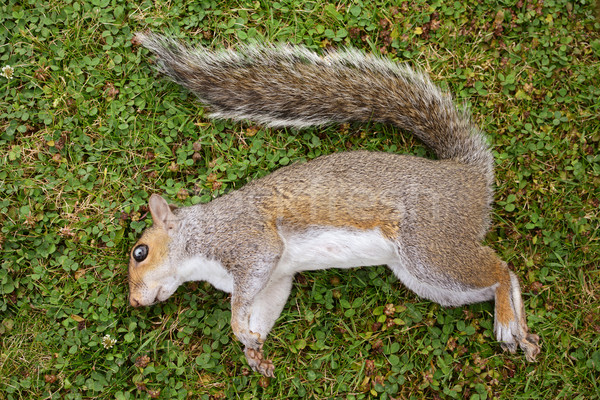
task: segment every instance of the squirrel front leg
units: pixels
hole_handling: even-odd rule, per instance
[[[232,329],[235,335],[245,347],[244,352],[249,365],[254,370],[267,377],[273,377],[274,365],[270,360],[265,359],[262,348],[266,337],[262,337],[258,332],[254,332],[250,330],[249,325],[250,314],[249,309],[251,308],[250,303],[244,295],[238,296],[234,295],[232,299],[232,316],[231,323]]]
[[[267,285],[269,281],[269,274],[259,274],[248,276],[251,274],[243,274],[234,284],[232,296],[232,309],[231,324],[233,332],[238,339],[245,347],[244,351],[249,365],[254,370],[267,377],[273,377],[274,365],[270,360],[265,359],[262,348],[268,332],[264,333],[252,331],[250,328],[250,322],[253,310],[253,306],[260,293]]]

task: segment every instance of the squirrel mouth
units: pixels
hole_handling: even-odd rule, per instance
[[[152,303],[150,304],[152,305],[156,304],[162,301],[159,299],[161,291],[162,288],[159,288]]]

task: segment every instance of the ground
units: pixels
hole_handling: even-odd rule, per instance
[[[590,399],[599,397],[600,284],[598,222],[600,171],[600,108],[600,7],[587,1],[428,2],[354,1],[331,3],[320,1],[220,1],[120,2],[107,0],[38,2],[9,0],[0,5],[0,195],[0,399],[43,398],[214,398],[331,398],[350,399],[491,398]],[[251,124],[209,120],[195,98],[155,73],[148,52],[130,43],[134,32],[148,29],[217,48],[260,40],[301,43],[319,51],[350,46],[410,64],[426,71],[473,114],[473,119],[488,134],[496,159],[496,201],[488,241],[521,279],[529,327],[541,337],[542,350],[537,363],[527,363],[522,353],[506,354],[493,339],[493,304],[487,303],[447,310],[411,294],[383,267],[345,271],[322,271],[299,276],[283,313],[264,349],[276,364],[275,379],[265,379],[248,370],[242,349],[231,333],[229,297],[203,283],[187,284],[165,303],[137,310],[127,303],[127,251],[150,220],[146,206],[149,195],[158,192],[181,206],[207,201],[282,166],[337,151],[361,149],[432,155],[410,135],[382,125],[346,125],[303,131],[262,129]]]

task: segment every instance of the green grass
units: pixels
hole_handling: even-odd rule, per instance
[[[599,244],[600,128],[600,7],[588,1],[553,1],[449,2],[416,0],[402,3],[358,0],[331,4],[320,1],[220,1],[120,2],[107,0],[42,2],[7,0],[0,7],[0,67],[13,66],[13,79],[0,78],[0,399],[61,398],[321,398],[593,399],[600,396],[600,248]],[[493,304],[487,303],[445,310],[408,292],[384,267],[299,275],[285,310],[265,347],[276,364],[276,379],[263,379],[247,369],[242,350],[229,328],[229,297],[203,283],[186,284],[166,303],[139,310],[128,307],[126,275],[129,248],[149,221],[146,202],[150,193],[160,193],[181,205],[204,202],[289,163],[337,151],[359,149],[404,152],[426,156],[430,153],[411,137],[384,126],[336,126],[320,130],[294,131],[259,129],[252,125],[208,120],[193,97],[154,72],[147,51],[131,46],[132,33],[144,29],[170,33],[187,41],[218,47],[259,40],[294,42],[317,48],[352,46],[419,66],[471,108],[474,118],[489,135],[497,160],[497,200],[488,242],[521,278],[529,326],[543,338],[539,363],[527,364],[522,354],[504,354],[493,338]],[[109,349],[101,344],[105,334],[117,340]]]

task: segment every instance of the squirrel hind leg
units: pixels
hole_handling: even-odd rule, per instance
[[[523,350],[528,361],[533,362],[540,351],[539,342],[539,336],[530,333],[526,321],[519,282],[515,274],[508,270],[505,263],[502,261],[502,277],[496,290],[495,297],[495,313],[494,332],[497,340],[500,342],[503,349],[513,353],[515,352],[518,345]]]

